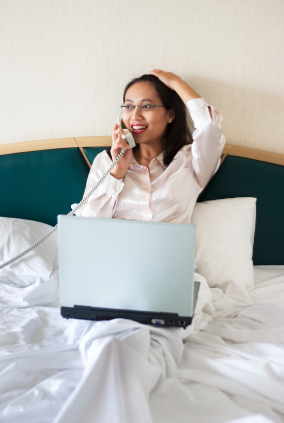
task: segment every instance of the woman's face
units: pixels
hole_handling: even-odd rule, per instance
[[[133,134],[136,143],[140,144],[144,143],[148,144],[155,143],[160,143],[164,135],[168,123],[173,120],[174,111],[167,111],[164,107],[156,107],[152,110],[146,111],[140,111],[137,107],[132,111],[123,111],[122,118],[126,128]],[[147,104],[156,105],[162,105],[162,102],[157,93],[153,85],[147,82],[140,82],[131,86],[126,92],[124,104],[137,105],[143,105]]]

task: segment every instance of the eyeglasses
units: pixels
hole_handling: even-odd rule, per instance
[[[126,112],[130,112],[134,111],[135,107],[136,107],[141,111],[145,112],[153,110],[156,107],[165,107],[162,105],[154,105],[148,104],[138,105],[124,104],[120,106],[121,110]]]

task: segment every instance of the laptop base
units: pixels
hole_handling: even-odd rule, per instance
[[[181,327],[185,328],[192,323],[192,317],[186,317],[180,316],[176,313],[168,313],[146,312],[130,310],[109,309],[75,305],[74,307],[61,307],[61,315],[65,318],[71,318],[91,320],[99,321],[115,319],[116,318],[123,318],[133,320],[142,324],[164,327]]]

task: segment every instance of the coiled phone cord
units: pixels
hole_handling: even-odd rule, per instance
[[[67,214],[67,216],[71,216],[75,214],[82,204],[86,202],[88,199],[104,180],[109,174],[114,167],[122,157],[126,151],[126,149],[122,149],[122,150],[115,160],[114,160],[112,164],[103,175],[97,183],[90,191],[80,202],[76,207]],[[12,263],[22,257],[35,248],[51,235],[58,229],[58,225],[57,223],[54,227],[35,243],[21,253],[17,255],[11,259],[5,262],[0,265],[0,269],[1,269]]]

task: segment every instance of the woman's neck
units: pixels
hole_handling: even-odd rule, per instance
[[[150,162],[159,155],[163,151],[161,145],[148,146],[148,145],[139,144],[135,149],[134,147],[133,153],[136,160],[139,164],[144,166],[149,167]]]

